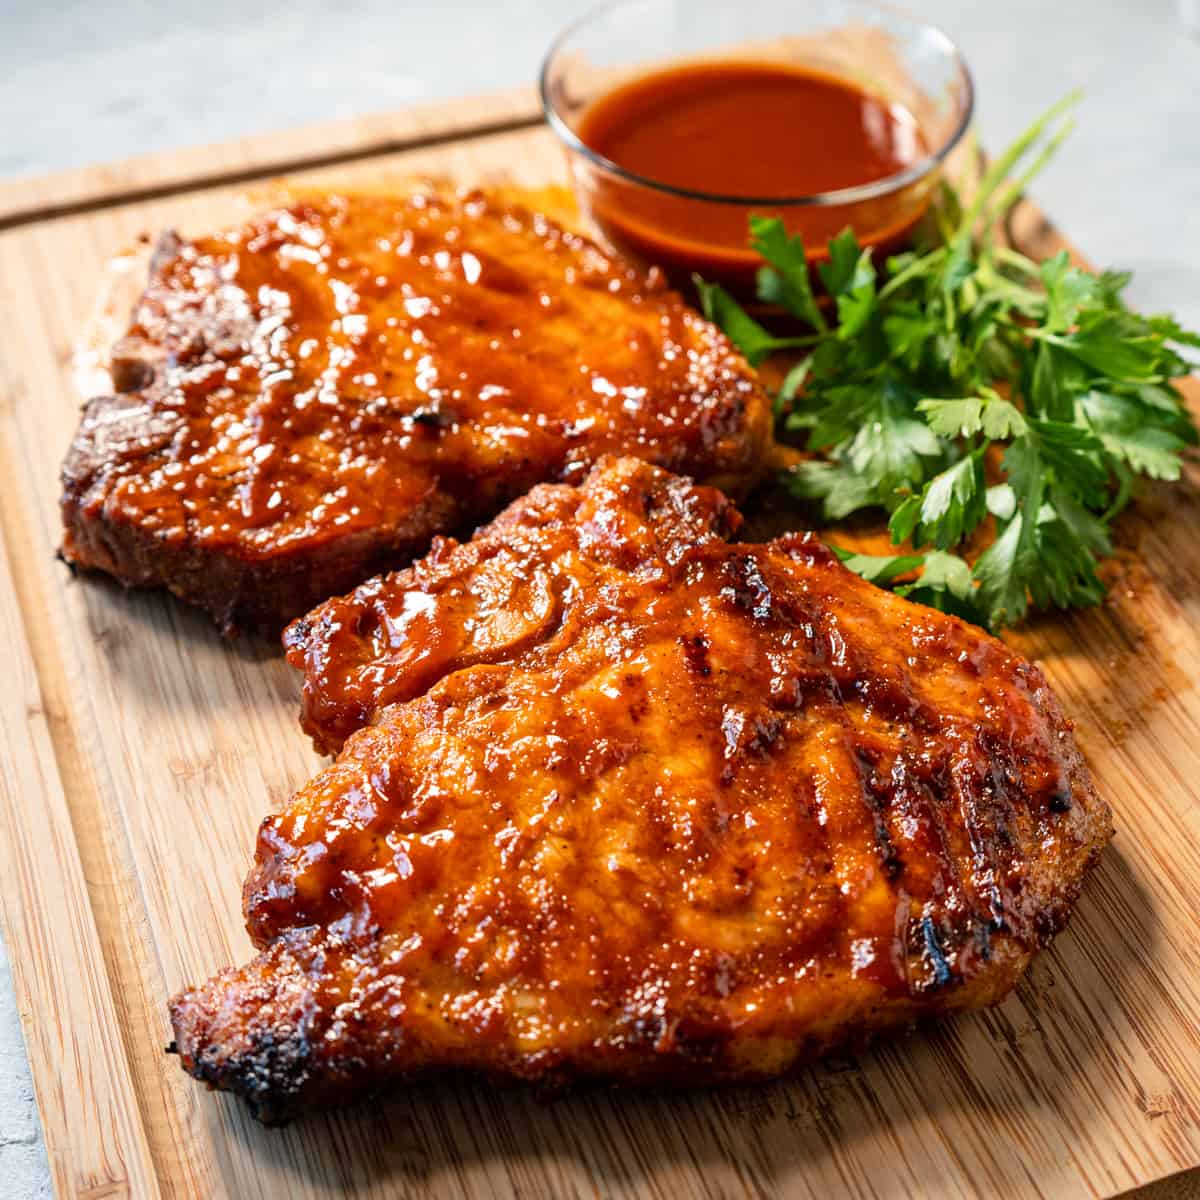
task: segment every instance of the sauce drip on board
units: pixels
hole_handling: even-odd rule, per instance
[[[812,258],[820,258],[825,242],[850,225],[864,244],[879,244],[886,252],[902,244],[925,209],[931,175],[879,198],[847,204],[795,205],[762,203],[763,197],[795,198],[860,186],[893,177],[920,162],[929,152],[915,119],[906,109],[845,79],[815,69],[776,62],[731,60],[680,65],[642,76],[599,97],[584,111],[576,131],[585,145],[622,168],[664,187],[727,197],[732,203],[685,197],[596,169],[590,182],[590,213],[614,244],[665,267],[677,282],[695,270],[746,291],[759,260],[747,247],[747,219],[750,212],[782,216],[790,232],[801,234]]]

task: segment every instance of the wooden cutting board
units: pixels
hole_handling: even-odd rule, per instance
[[[320,1197],[333,1195],[563,1197],[1108,1196],[1200,1164],[1200,618],[1200,473],[1193,464],[1185,485],[1153,491],[1122,526],[1128,549],[1109,602],[1097,610],[1038,622],[1015,640],[1043,663],[1078,729],[1098,784],[1115,807],[1119,835],[1087,888],[1072,924],[1006,1003],[814,1068],[776,1085],[668,1095],[596,1091],[555,1099],[458,1080],[406,1089],[390,1101],[265,1131],[232,1100],[206,1093],[165,1056],[167,995],[251,954],[238,901],[259,820],[315,771],[317,761],[297,727],[298,680],[269,643],[221,643],[206,619],[157,594],[125,594],[102,581],[75,579],[56,561],[58,466],[78,419],[72,355],[114,256],[168,225],[199,233],[247,214],[246,186],[285,172],[298,181],[378,185],[413,172],[535,185],[563,179],[563,159],[526,91],[0,186],[0,271],[6,306],[0,329],[0,629],[12,676],[0,691],[0,903],[54,1179],[60,1196]],[[1025,205],[1020,238],[1038,253],[1062,244],[1038,214]]]

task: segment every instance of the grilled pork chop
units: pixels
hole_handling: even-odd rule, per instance
[[[1096,795],[1060,708],[1037,668],[964,622],[884,593],[850,573],[812,536],[791,535],[765,545],[730,543],[740,518],[721,494],[631,459],[605,463],[581,486],[540,486],[465,545],[440,540],[422,563],[324,605],[289,631],[293,660],[308,665],[309,723],[331,747],[357,726],[335,761],[262,826],[244,903],[258,958],[174,999],[171,1012],[184,1067],[199,1079],[243,1095],[262,1119],[279,1120],[438,1069],[468,1069],[526,1079],[703,1082],[768,1078],[835,1046],[921,1017],[993,1003],[1010,990],[1035,951],[1063,926],[1086,873],[1111,835],[1109,807]]]
[[[433,535],[474,525],[540,481],[580,479],[604,452],[630,453],[741,492],[762,468],[770,437],[770,404],[754,374],[717,329],[688,308],[655,274],[641,274],[543,217],[479,192],[464,196],[323,196],[268,213],[242,228],[189,242],[168,237],[155,256],[148,287],[112,360],[118,394],[91,400],[63,467],[64,558],[74,564],[107,572],[129,586],[162,586],[211,612],[224,631],[275,630],[317,602],[426,550]]]

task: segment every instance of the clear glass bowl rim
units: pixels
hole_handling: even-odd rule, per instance
[[[571,150],[580,154],[602,169],[627,181],[675,197],[725,205],[787,207],[850,205],[886,196],[917,182],[939,166],[957,145],[972,121],[975,103],[975,88],[971,71],[958,45],[939,27],[923,21],[892,5],[860,1],[861,7],[902,20],[914,28],[933,35],[956,64],[965,86],[965,101],[960,119],[942,145],[902,172],[865,184],[801,196],[737,196],[677,187],[631,171],[604,156],[582,141],[566,123],[550,97],[549,76],[553,62],[567,40],[604,14],[642,1],[638,0],[607,0],[588,11],[558,34],[547,51],[539,71],[539,93],[544,116],[560,140]]]

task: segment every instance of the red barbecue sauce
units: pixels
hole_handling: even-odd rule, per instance
[[[647,74],[602,95],[584,111],[576,132],[586,146],[627,171],[666,187],[733,198],[732,204],[691,198],[630,182],[613,173],[594,172],[586,190],[592,217],[617,246],[664,267],[678,280],[695,271],[746,291],[760,260],[747,248],[747,219],[750,212],[782,216],[790,232],[802,235],[811,259],[822,258],[826,241],[850,225],[864,244],[879,245],[884,253],[903,245],[926,206],[932,175],[875,199],[848,204],[796,206],[770,203],[768,198],[803,197],[867,184],[898,175],[928,156],[928,148],[911,113],[839,76],[778,62],[732,60],[686,64]]]

